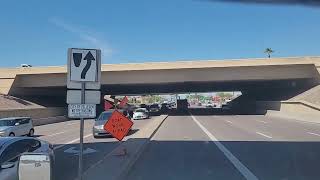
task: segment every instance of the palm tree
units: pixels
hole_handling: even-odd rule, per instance
[[[268,58],[270,58],[272,53],[275,52],[270,48],[266,48],[264,52],[264,53],[268,54]]]

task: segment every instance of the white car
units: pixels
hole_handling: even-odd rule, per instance
[[[133,115],[133,119],[136,120],[141,119],[145,119],[149,118],[149,113],[147,109],[145,108],[139,108],[135,110]]]
[[[12,117],[8,118],[4,118],[0,119],[0,137],[11,136],[21,136],[25,135],[32,136],[34,135],[34,129],[32,121],[30,117]]]

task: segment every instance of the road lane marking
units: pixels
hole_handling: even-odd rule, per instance
[[[49,135],[45,136],[47,137],[51,137],[54,136],[65,133],[68,131],[63,131],[61,132],[56,133]]]
[[[255,132],[260,135],[271,139],[272,137],[262,133],[258,132]]]
[[[320,137],[320,135],[315,133],[309,132],[306,133],[313,135],[318,136]]]
[[[80,140],[80,138],[76,138],[78,139],[75,139],[66,143],[55,147],[54,150],[60,149],[61,148],[69,144],[71,144]],[[89,134],[83,137],[84,139],[89,137],[93,135],[91,134]]]
[[[267,124],[267,122],[262,120],[257,120],[262,123]]]
[[[233,124],[231,121],[227,120],[225,121],[231,124]]]
[[[66,125],[71,125],[78,124],[78,122],[73,122],[75,123],[69,123]]]
[[[217,138],[210,133],[192,114],[191,116],[193,120],[203,131],[219,149],[235,167],[247,180],[258,180],[258,179],[245,165],[240,162],[240,160],[235,157],[223,144],[219,142]]]

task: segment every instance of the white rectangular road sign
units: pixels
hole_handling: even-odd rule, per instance
[[[91,91],[87,90],[85,92],[85,104],[100,104],[101,98],[101,92],[99,91],[89,90]],[[81,90],[67,90],[67,104],[81,104]]]
[[[81,82],[86,82],[86,89],[100,89],[101,69],[101,51],[97,49],[86,49],[70,48],[68,51],[68,70],[67,87],[70,89],[81,89]]]
[[[96,105],[94,104],[69,104],[68,107],[68,117],[71,118],[95,118],[96,116]]]

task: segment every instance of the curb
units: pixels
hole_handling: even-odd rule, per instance
[[[119,145],[109,153],[106,155],[99,161],[88,168],[83,174],[83,179],[86,180],[95,180],[95,179],[99,180],[103,177],[107,177],[111,180],[121,180],[126,177],[129,171],[134,164],[138,159],[145,149],[149,143],[151,138],[152,138],[161,126],[168,116],[169,115],[159,116],[160,119],[155,119],[153,124],[151,123],[144,127],[142,131],[135,136],[128,139],[124,142]],[[124,147],[128,150],[128,154],[124,156],[114,156],[115,152],[119,151]]]
[[[147,140],[134,155],[130,161],[129,161],[127,166],[125,170],[123,170],[121,174],[116,180],[124,180],[127,175],[129,172],[129,171],[145,150],[147,146],[151,141],[150,141],[154,136],[166,119],[167,119],[168,115],[166,115],[163,119],[157,126],[156,128]]]

